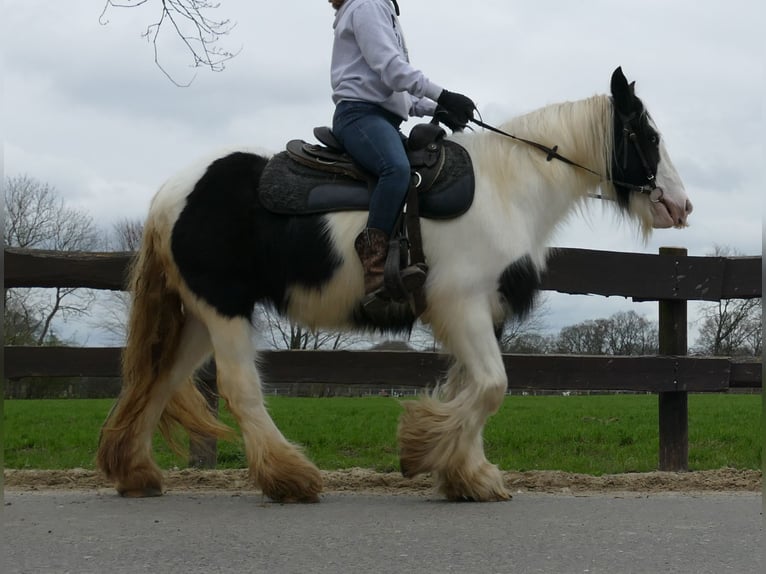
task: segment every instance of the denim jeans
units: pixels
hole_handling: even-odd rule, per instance
[[[391,234],[407,194],[410,178],[410,168],[403,142],[403,136],[399,129],[402,119],[375,104],[365,102],[343,101],[337,104],[333,120],[333,133],[353,159],[369,172],[378,177],[378,182],[371,195],[367,226],[379,229]]]

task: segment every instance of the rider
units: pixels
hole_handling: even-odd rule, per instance
[[[463,129],[472,117],[475,105],[471,99],[461,94],[448,91],[433,83],[420,71],[411,65],[398,18],[399,10],[396,0],[328,0],[336,10],[331,68],[332,99],[336,105],[332,129],[336,137],[355,161],[378,178],[376,186],[372,192],[366,228],[356,237],[355,248],[364,268],[365,294],[381,293],[389,239],[407,194],[410,178],[410,167],[403,142],[405,137],[399,130],[401,123],[411,116],[434,116],[453,131]],[[416,283],[422,283],[424,273],[415,267],[402,270],[402,280],[407,286],[409,277],[421,276]]]

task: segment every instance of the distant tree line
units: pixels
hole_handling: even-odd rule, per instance
[[[108,230],[99,229],[88,212],[67,206],[57,188],[24,175],[5,179],[4,241],[6,246],[64,251],[134,251],[140,248],[142,221],[123,219]],[[73,318],[91,322],[92,327],[107,330],[120,345],[123,341],[129,301],[128,293],[108,293],[99,298],[92,290],[58,288],[54,289],[8,289],[4,291],[4,329],[6,345],[54,345],[68,344],[56,330],[57,320]],[[565,327],[557,334],[545,334],[546,301],[543,295],[537,309],[525,322],[508,321],[497,336],[503,352],[525,354],[650,355],[658,353],[658,324],[632,311],[617,312],[609,317],[586,321]],[[715,356],[759,356],[762,351],[761,299],[727,300],[702,306],[698,335],[690,351],[697,354]],[[257,307],[253,320],[261,337],[259,344],[274,349],[345,349],[362,347],[370,340],[363,335],[344,332],[311,330],[283,319],[269,309]],[[437,346],[427,329],[421,326],[414,330],[409,342],[414,348],[437,350]],[[728,249],[718,246],[713,255],[724,256],[733,254]]]
[[[550,335],[523,332],[513,339],[501,343],[504,352],[512,353],[541,354],[547,353],[593,355],[645,355],[656,354],[658,349],[658,334],[656,322],[647,319],[632,311],[618,312],[607,318],[589,320],[563,328],[558,334]]]

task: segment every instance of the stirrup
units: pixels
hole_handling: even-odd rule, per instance
[[[425,282],[428,270],[427,265],[423,263],[409,266],[402,269],[400,271],[401,284],[408,295],[421,287]]]

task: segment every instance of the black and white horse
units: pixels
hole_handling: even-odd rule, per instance
[[[309,215],[279,215],[265,209],[259,198],[259,182],[270,155],[240,150],[192,167],[167,181],[153,198],[131,277],[133,302],[123,363],[123,392],[102,429],[97,465],[125,496],[161,495],[161,473],[151,455],[153,430],[177,422],[191,432],[220,436],[228,430],[211,416],[191,377],[213,355],[218,368],[218,390],[241,427],[252,481],[270,498],[281,501],[317,501],[323,484],[319,470],[275,426],[264,403],[252,336],[251,316],[256,303],[271,305],[289,319],[317,329],[372,328],[358,311],[364,294],[362,268],[353,247],[354,239],[366,224],[366,211],[349,211]],[[494,330],[511,313],[524,313],[529,307],[546,261],[546,246],[558,224],[596,192],[607,198],[647,236],[653,228],[684,227],[692,207],[651,118],[618,67],[611,79],[611,94],[546,107],[502,124],[501,129],[550,147],[588,170],[557,161],[546,161],[546,154],[520,141],[490,132],[453,134],[449,139],[468,150],[475,178],[474,202],[462,216],[446,220],[422,219],[422,240],[429,270],[425,286],[426,308],[421,319],[454,360],[445,380],[432,394],[405,403],[398,430],[402,472],[408,476],[431,472],[438,490],[450,500],[491,501],[509,499],[500,471],[484,457],[482,430],[488,418],[498,409],[506,394],[507,378]],[[414,317],[403,314],[401,321],[389,321],[384,328],[409,328]]]

